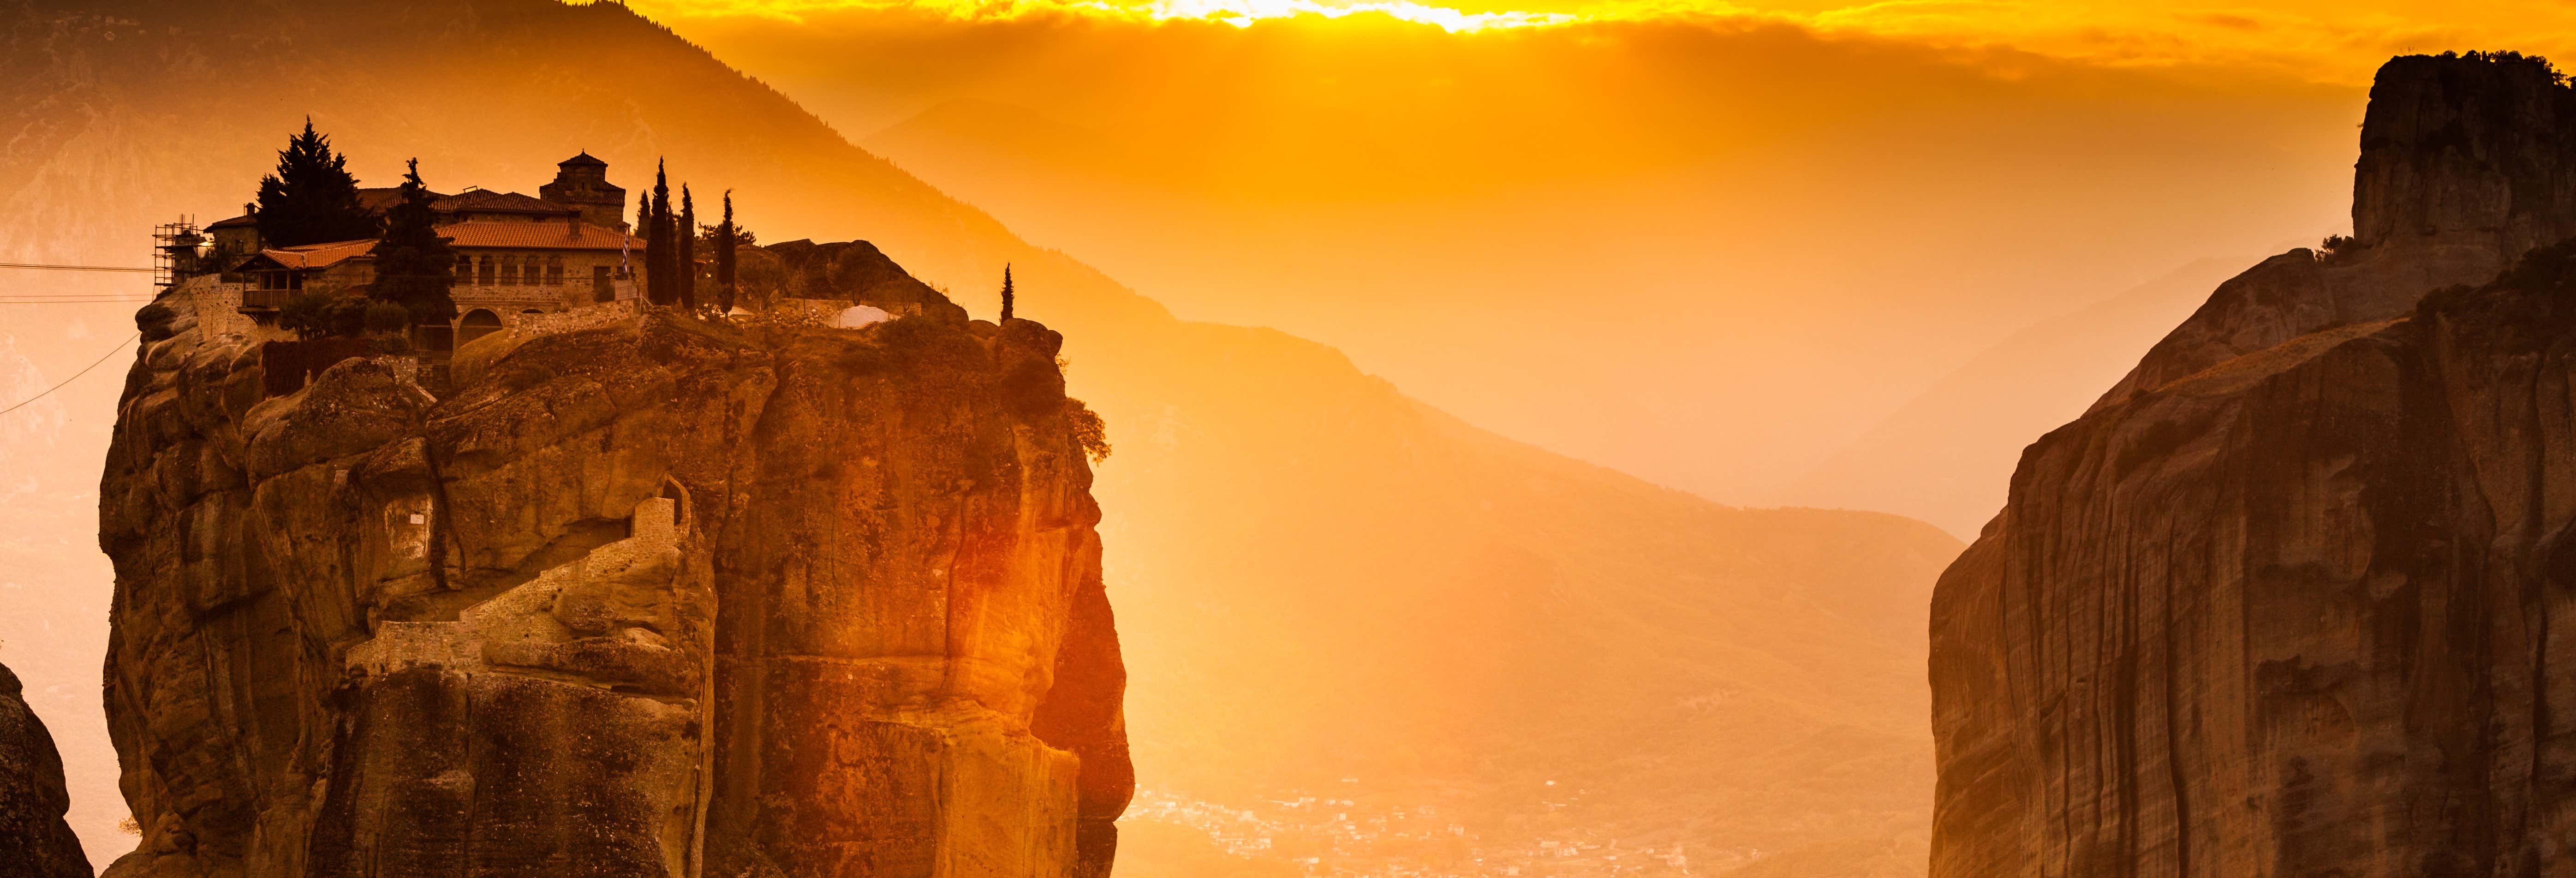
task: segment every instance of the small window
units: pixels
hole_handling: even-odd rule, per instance
[[[493,285],[495,281],[495,273],[497,268],[492,257],[486,256],[478,259],[477,285],[488,286]]]
[[[512,286],[519,284],[519,266],[517,260],[511,257],[504,257],[499,268],[499,284],[505,286]]]
[[[552,286],[560,286],[564,281],[564,268],[561,256],[548,256],[545,284]]]

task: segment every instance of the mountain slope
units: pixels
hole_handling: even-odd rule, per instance
[[[134,264],[142,228],[182,211],[219,216],[246,196],[280,138],[310,112],[365,180],[382,181],[413,154],[434,186],[526,189],[577,148],[609,160],[612,179],[638,190],[657,156],[706,200],[725,187],[763,239],[865,237],[919,276],[957,291],[982,289],[1012,263],[1022,312],[1066,333],[1071,388],[1107,418],[1118,452],[1098,470],[1109,590],[1129,646],[1131,730],[1140,782],[1151,795],[1257,813],[1274,844],[1246,855],[1444,863],[1538,855],[1540,840],[1647,847],[1675,872],[1796,852],[1844,874],[1917,874],[1931,773],[1920,676],[1925,589],[1959,544],[1923,524],[1880,514],[1725,508],[1496,438],[1414,402],[1328,348],[1275,332],[1184,322],[1062,254],[1042,250],[846,141],[786,100],[621,7],[517,0],[454,0],[387,8],[275,2],[218,10],[168,3],[14,7],[1,68],[0,236],[9,258]],[[100,632],[101,620],[66,608],[105,585],[66,579],[44,608],[62,626]],[[100,448],[74,443],[43,454],[63,472],[94,474]],[[67,389],[72,418],[98,418],[105,383]],[[57,509],[49,519],[77,542],[87,510]],[[81,826],[99,860],[118,839],[103,825]],[[9,278],[6,289],[81,289],[84,283]],[[107,796],[108,777],[76,777],[76,796]],[[1160,814],[1210,835],[1232,831],[1189,821],[1188,804]],[[1348,801],[1330,813],[1269,802]],[[1121,874],[1153,874],[1147,850]],[[958,299],[989,316],[988,296]]]
[[[1955,534],[1973,536],[2004,502],[2005,486],[2021,449],[2042,434],[2082,412],[2105,386],[2118,379],[2160,337],[2190,313],[2242,260],[2202,259],[2078,311],[2035,322],[1970,360],[1782,492],[1795,502],[1831,507],[1882,509],[1927,520]]]

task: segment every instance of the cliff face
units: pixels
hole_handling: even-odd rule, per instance
[[[2575,867],[2576,763],[2571,611],[2576,600],[2576,243],[2541,249],[2483,288],[2452,287],[2375,319],[2362,319],[2418,275],[2368,276],[2381,259],[2465,267],[2567,224],[2563,192],[2536,212],[2522,193],[2559,186],[2550,175],[2482,177],[2461,168],[2565,167],[2576,158],[2537,155],[2565,117],[2519,111],[2567,104],[2563,87],[2534,101],[2523,69],[2487,61],[2402,59],[2383,70],[2361,161],[2365,260],[2320,271],[2302,254],[2277,258],[2232,282],[2169,340],[2227,338],[2259,348],[2159,382],[2140,377],[2182,367],[2151,355],[2127,386],[2025,451],[2005,510],[1941,579],[1933,604],[1931,680],[1939,768],[1931,873],[1938,878],[2062,875],[2367,876],[2557,874]],[[2456,125],[2469,147],[2513,143],[2514,162],[2381,154],[2393,141],[2374,136],[2405,120],[2494,119],[2493,107],[2518,108],[2514,123]],[[2423,219],[2456,224],[2411,246],[2398,239]]]
[[[63,818],[69,804],[62,763],[44,725],[21,698],[21,681],[5,666],[0,666],[0,864],[8,864],[10,875],[31,878],[88,878],[92,873],[79,841]]]
[[[2378,72],[2363,121],[2354,188],[2354,243],[2323,259],[2305,248],[2274,257],[2222,285],[2193,316],[2156,345],[2096,406],[2109,405],[2209,367],[2328,327],[2400,316],[2429,290],[2456,284],[2484,284],[2530,249],[2576,235],[2576,151],[2576,94],[2539,62],[2412,56],[2392,60]]]
[[[258,348],[202,331],[186,310],[155,303],[140,315],[147,349],[129,379],[102,492],[102,541],[118,570],[106,704],[143,846],[115,866],[119,875],[1105,875],[1130,781],[1119,707],[1124,676],[1102,586],[1089,472],[1055,360],[1061,337],[1028,320],[997,328],[943,313],[843,331],[784,325],[732,328],[603,308],[587,328],[495,334],[458,352],[452,394],[436,400],[381,360],[342,361],[295,394],[262,400]]]

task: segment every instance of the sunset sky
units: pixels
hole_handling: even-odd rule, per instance
[[[1737,703],[1749,734],[1806,734],[1780,717],[1863,731],[1923,760],[1859,773],[1859,784],[1930,789],[1918,615],[1936,572],[1997,510],[2022,447],[2075,416],[2221,281],[2264,258],[2348,231],[2357,130],[2374,69],[2395,54],[2503,48],[2576,61],[2576,2],[2169,2],[1534,0],[1034,0],[1020,3],[654,0],[573,10],[519,0],[458,0],[392,28],[380,6],[296,0],[313,11],[285,26],[169,3],[227,28],[151,27],[168,45],[23,27],[18,38],[81,48],[0,54],[51,77],[11,77],[32,144],[1,152],[0,259],[137,265],[151,223],[232,216],[308,113],[368,186],[391,184],[414,155],[438,188],[534,191],[575,150],[603,157],[632,197],[667,158],[675,184],[730,193],[761,242],[868,240],[980,319],[997,317],[1003,265],[1016,270],[1017,313],[1064,332],[1068,385],[1104,416],[1119,453],[1098,467],[1106,572],[1128,642],[1136,749],[1149,784],[1228,783],[1332,749],[1439,765],[1445,723],[1524,731],[1423,693],[1443,685],[1494,717],[1550,714],[1515,662],[1601,675],[1560,689],[1637,706]],[[0,429],[0,563],[52,601],[47,614],[0,619],[11,662],[56,712],[89,833],[109,836],[122,813],[95,695],[110,572],[95,547],[94,510],[141,275],[0,276],[0,292],[98,298],[22,305],[0,327],[0,402],[74,379]],[[1887,856],[1916,862],[1930,797],[1892,823],[1868,808],[1824,812],[1917,838]],[[1682,753],[1740,715],[1715,711],[1699,726],[1640,723]],[[166,96],[209,83],[261,98],[173,112]],[[589,34],[488,15],[476,3],[588,21]],[[1619,753],[1625,739],[1565,734],[1567,752]],[[1815,774],[1796,758],[1760,756],[1781,777]],[[1257,712],[1234,706],[1243,691],[1286,692]],[[1558,659],[1587,649],[1619,658],[1594,668]]]
[[[2273,69],[2324,82],[2360,82],[2385,56],[2462,45],[2513,45],[2546,53],[2576,38],[2576,9],[2550,0],[2502,0],[2468,4],[2414,0],[2276,0],[2232,3],[2116,2],[2112,0],[1898,0],[1870,3],[1805,0],[1741,3],[1678,0],[1504,0],[1425,3],[1400,0],[1158,0],[1144,3],[1109,0],[976,3],[963,1],[908,4],[961,17],[1011,17],[1059,10],[1130,20],[1197,18],[1235,22],[1309,14],[1339,17],[1370,11],[1459,31],[1604,20],[1697,19],[1759,19],[1792,24],[1826,33],[1899,38],[1944,46],[2005,45],[2049,56],[2125,65],[2216,65]],[[667,21],[747,16],[789,19],[855,8],[881,8],[906,4],[836,0],[651,0],[629,4]]]
[[[1407,393],[1501,434],[1725,502],[1886,508],[1971,534],[1991,505],[1982,495],[1948,511],[1801,487],[1818,467],[1979,353],[2038,321],[2074,312],[2205,258],[2239,266],[2346,229],[2355,127],[2372,71],[2392,54],[2495,47],[2547,54],[2571,43],[2576,14],[2555,4],[2179,4],[1936,2],[1336,4],[1302,0],[998,4],[652,3],[636,7],[793,99],[851,139],[1041,244],[1073,255],[1190,319],[1276,328],[1333,345]],[[1946,439],[1999,461],[1963,479],[2001,485],[2013,450],[2081,409],[2090,394],[2068,393],[1950,419],[1973,434]],[[2119,342],[2143,349],[2164,327],[2138,326]],[[2068,388],[2116,378],[2081,373]]]

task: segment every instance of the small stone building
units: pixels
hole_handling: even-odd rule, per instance
[[[425,340],[435,350],[514,324],[523,318],[632,295],[642,279],[644,240],[625,234],[629,224],[619,219],[626,191],[606,182],[606,163],[584,153],[560,163],[556,180],[539,188],[548,198],[474,188],[432,201],[439,235],[449,238],[458,258],[451,295],[459,312],[450,332],[427,333]],[[299,292],[353,289],[373,281],[373,239],[277,248],[260,248],[255,221],[247,214],[210,225],[219,252],[248,253],[226,269],[227,279],[245,284],[239,311],[269,326],[286,299]],[[360,189],[361,203],[381,215],[397,202],[397,189]]]
[[[540,187],[539,197],[546,202],[579,208],[581,220],[595,226],[624,232],[631,230],[626,218],[626,190],[610,183],[606,178],[607,163],[584,151],[558,164],[559,171],[555,180]]]

